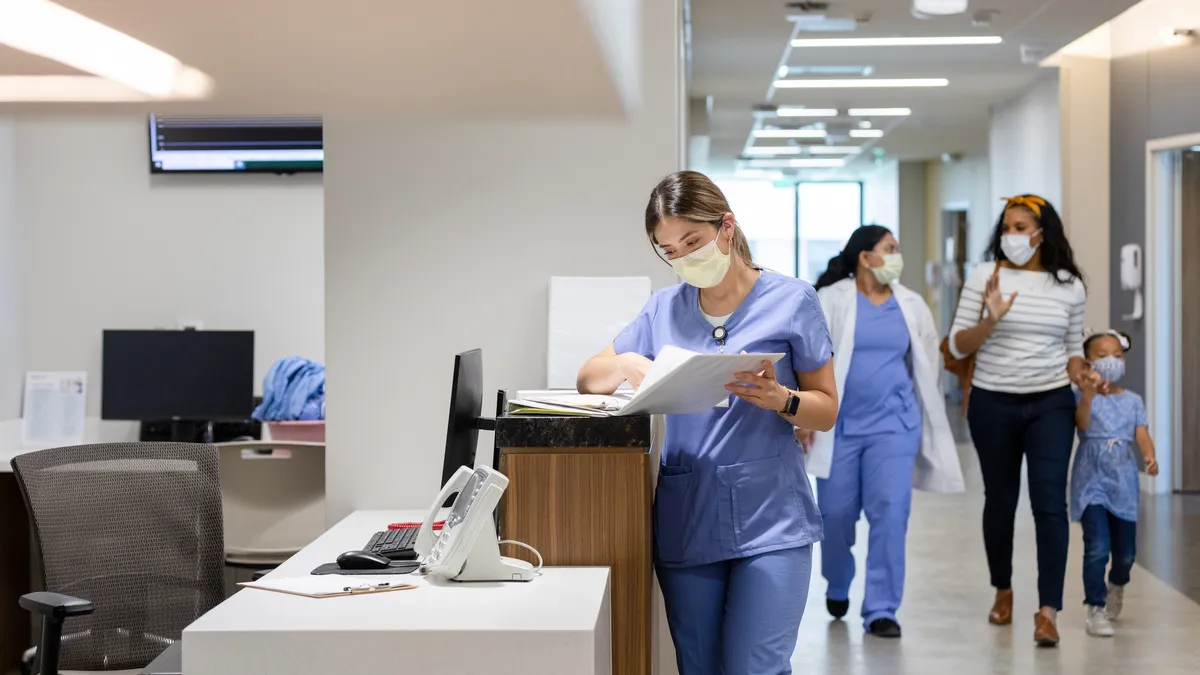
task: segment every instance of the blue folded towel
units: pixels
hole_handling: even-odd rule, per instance
[[[294,421],[323,420],[325,416],[325,368],[322,364],[297,356],[292,356],[277,361],[270,369],[263,382],[263,400],[253,413],[254,418],[261,421]]]

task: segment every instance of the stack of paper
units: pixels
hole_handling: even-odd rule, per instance
[[[564,415],[597,417],[654,414],[688,414],[704,412],[727,400],[731,393],[725,387],[738,381],[737,372],[760,372],[763,361],[777,362],[784,354],[704,354],[667,346],[658,355],[637,391],[631,397],[622,391],[608,397],[573,393],[533,393],[509,402],[509,415]]]

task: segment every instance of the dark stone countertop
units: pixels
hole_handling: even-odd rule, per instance
[[[502,416],[496,420],[495,441],[497,448],[543,448],[592,447],[615,448],[649,448],[651,444],[651,420],[650,416],[604,417],[597,418],[562,416]]]

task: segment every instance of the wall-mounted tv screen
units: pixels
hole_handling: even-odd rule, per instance
[[[151,114],[149,119],[150,147],[150,166],[153,173],[265,172],[272,173],[318,172],[323,170],[322,118],[312,116],[227,116],[215,117],[159,115]]]

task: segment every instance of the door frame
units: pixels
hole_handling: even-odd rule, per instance
[[[1179,153],[1200,144],[1200,133],[1150,140],[1146,145],[1146,202],[1143,283],[1146,299],[1144,325],[1146,332],[1147,365],[1145,401],[1151,428],[1169,430],[1155,439],[1170,461],[1161,465],[1159,477],[1141,476],[1143,490],[1157,495],[1182,489],[1182,417],[1181,412],[1182,378],[1175,376],[1182,356],[1182,293],[1178,291],[1182,278],[1181,225],[1181,165]],[[1160,202],[1168,205],[1160,209]]]

